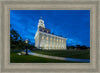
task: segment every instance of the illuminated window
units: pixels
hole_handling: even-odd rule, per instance
[[[60,41],[61,43],[61,40]]]
[[[44,39],[43,35],[42,38],[43,39]]]
[[[48,36],[46,39],[48,40]]]
[[[48,31],[47,32],[48,34]]]
[[[52,40],[52,38],[49,39]]]
[[[47,46],[48,48],[48,45]]]
[[[63,43],[63,40],[62,41]]]
[[[58,43],[58,38],[57,41]]]
[[[54,40],[55,42],[55,37]]]

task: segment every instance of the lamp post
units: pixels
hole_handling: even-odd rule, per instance
[[[24,55],[28,55],[28,39],[25,40],[26,46],[26,54]]]

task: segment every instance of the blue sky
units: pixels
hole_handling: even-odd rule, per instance
[[[51,33],[54,33],[56,35],[62,35],[62,36],[67,38],[67,45],[69,46],[74,45],[72,46],[79,45],[85,45],[89,47],[90,45],[90,10],[10,10],[10,24],[12,25],[11,30],[12,28],[17,31],[24,40],[27,39],[28,39],[32,42],[30,43],[35,43],[34,37],[37,30],[38,22],[41,16],[44,21],[45,27],[51,30]]]

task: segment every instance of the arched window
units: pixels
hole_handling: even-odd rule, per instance
[[[49,39],[52,40],[52,37]]]
[[[44,36],[42,36],[42,39],[44,39]]]
[[[45,39],[48,40],[48,37]]]

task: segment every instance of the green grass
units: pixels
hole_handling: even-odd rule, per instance
[[[65,61],[52,59],[39,57],[30,55],[18,55],[16,51],[16,53],[12,52],[10,54],[10,62],[13,63],[80,63],[78,62]],[[36,53],[43,54],[53,56],[64,57],[66,57],[69,58],[67,57],[71,58],[75,58],[86,59],[90,59],[90,50],[43,50],[39,51],[32,51]]]
[[[64,57],[71,58],[75,58],[86,59],[90,59],[90,50],[44,50],[40,51],[32,51],[36,53],[43,54],[53,56]]]
[[[13,63],[77,63],[75,62],[65,61],[52,59],[44,58],[30,55],[19,55],[16,53],[11,53],[10,56],[10,62]]]

